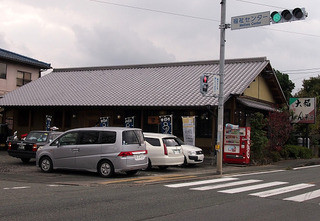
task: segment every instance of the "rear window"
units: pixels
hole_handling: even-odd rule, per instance
[[[131,130],[127,131],[123,131],[122,134],[122,144],[125,145],[133,144],[137,144],[141,145],[144,141],[143,135],[141,131],[135,130]]]
[[[167,146],[180,146],[179,142],[174,138],[163,138],[163,143]]]
[[[146,141],[153,146],[161,146],[160,141],[159,139],[155,138],[145,138]]]
[[[46,142],[49,134],[46,132],[30,132],[27,136],[25,140],[27,141],[38,142]]]
[[[116,141],[116,132],[110,131],[102,131],[104,132],[100,132],[100,142],[103,144],[108,144],[115,143]]]

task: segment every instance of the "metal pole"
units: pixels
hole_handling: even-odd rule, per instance
[[[224,86],[224,76],[225,54],[225,31],[227,27],[226,22],[226,0],[221,0],[221,13],[220,34],[220,67],[219,71],[220,79],[220,84],[218,102],[218,118],[217,139],[217,146],[218,144],[219,148],[217,151],[217,173],[221,175],[222,175],[222,161],[223,149],[222,151],[223,145],[223,128],[224,122],[223,124],[224,118],[224,98],[223,94]]]

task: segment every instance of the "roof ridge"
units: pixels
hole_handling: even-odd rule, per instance
[[[219,60],[202,60],[198,61],[190,61],[176,62],[158,63],[142,64],[122,65],[100,66],[84,67],[62,68],[57,68],[53,69],[53,72],[58,72],[79,71],[85,71],[106,70],[127,69],[152,68],[163,67],[185,66],[200,65],[206,65],[219,64]],[[224,60],[227,63],[236,63],[255,62],[262,62],[267,60],[267,58],[265,57],[255,57],[251,58],[229,59]]]

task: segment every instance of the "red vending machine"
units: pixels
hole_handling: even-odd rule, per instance
[[[245,164],[249,164],[250,162],[250,131],[251,133],[250,127],[240,127],[237,125],[226,124],[225,131],[224,139],[223,158],[223,162],[226,163]]]

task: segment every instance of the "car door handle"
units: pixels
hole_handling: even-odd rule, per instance
[[[78,148],[72,148],[72,151],[75,152],[79,152],[81,150]]]

